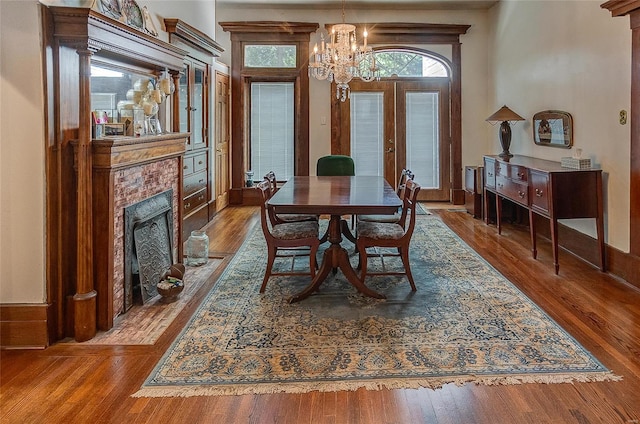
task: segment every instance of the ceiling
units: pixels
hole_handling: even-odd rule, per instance
[[[346,9],[361,9],[374,8],[378,10],[383,9],[415,9],[450,10],[489,9],[500,0],[385,0],[346,0]],[[239,7],[263,7],[267,6],[271,8],[322,9],[341,7],[342,0],[216,0],[217,5]]]

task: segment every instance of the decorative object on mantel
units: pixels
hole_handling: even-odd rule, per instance
[[[120,5],[119,0],[98,0],[99,10],[102,13],[112,18],[120,20],[122,17],[121,9]]]
[[[158,36],[158,32],[155,27],[153,20],[147,7],[148,6],[143,6],[142,11],[142,13],[144,21],[144,29],[150,34],[154,36]]]
[[[358,47],[355,25],[345,23],[345,0],[342,0],[342,24],[336,24],[332,28],[329,40],[325,42],[324,34],[321,34],[321,45],[319,50],[317,43],[314,47],[314,51],[309,60],[308,75],[320,80],[335,81],[337,86],[336,91],[336,98],[344,102],[350,95],[349,82],[356,77],[366,82],[370,82],[379,78],[379,72],[376,66],[375,56],[371,47],[367,45],[367,38],[368,34],[365,27],[363,34],[364,45]]]
[[[107,16],[120,21],[138,30],[149,34],[156,37],[159,35],[147,6],[140,7],[135,0],[94,0],[94,5],[97,1],[97,10]]]
[[[505,105],[485,120],[493,125],[501,121],[499,137],[503,151],[498,155],[502,158],[509,158],[513,156],[509,151],[511,140],[511,132],[510,123],[514,123],[518,121],[526,120]]]
[[[134,83],[132,100],[135,107],[142,110],[144,114],[144,122],[141,127],[139,122],[134,122],[134,131],[136,136],[144,134],[162,134],[162,128],[156,116],[158,112],[160,103],[163,103],[167,96],[172,94],[175,89],[173,82],[167,71],[164,71],[158,80],[152,79],[139,79]]]
[[[536,145],[556,147],[569,148],[573,145],[572,130],[573,123],[571,114],[567,112],[555,110],[545,110],[534,114],[532,127],[534,142]]]

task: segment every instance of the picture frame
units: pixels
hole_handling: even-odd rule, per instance
[[[564,148],[571,148],[573,144],[573,122],[571,114],[565,111],[553,110],[546,110],[535,113],[532,120],[532,126],[534,142],[537,145]]]

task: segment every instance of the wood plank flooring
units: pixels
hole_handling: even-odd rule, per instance
[[[351,392],[176,398],[131,398],[195,310],[198,302],[190,303],[154,346],[92,346],[60,343],[40,351],[0,351],[0,423],[13,423],[325,423],[640,423],[640,291],[563,251],[560,255],[560,274],[554,275],[549,241],[540,240],[537,260],[531,259],[527,228],[505,224],[502,237],[497,235],[495,226],[488,226],[464,212],[441,209],[433,211],[473,248],[519,288],[623,380],[619,382],[560,384],[528,384],[504,386],[447,385],[441,389],[358,391]],[[229,257],[237,251],[252,224],[258,222],[258,209],[254,207],[231,207],[221,211],[208,228],[212,253]],[[200,297],[210,289],[210,285],[201,289]]]

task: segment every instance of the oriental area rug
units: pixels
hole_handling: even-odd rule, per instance
[[[286,299],[306,286],[310,277],[271,277],[264,294],[258,293],[266,263],[266,245],[259,225],[254,229],[183,331],[168,350],[134,397],[229,395],[366,389],[437,388],[449,383],[501,384],[586,382],[621,379],[613,374],[546,314],[467,245],[434,215],[418,217],[411,245],[410,258],[418,291],[412,292],[405,276],[380,276],[367,278],[365,284],[388,297],[385,301],[364,297],[349,284],[340,271],[330,276],[317,293],[298,303],[289,304]],[[358,263],[351,244],[344,240],[353,264]],[[296,266],[308,266],[308,256],[294,260]],[[384,258],[386,269],[398,266],[391,258]],[[382,267],[381,260],[373,258],[369,260],[371,267]],[[289,268],[291,260],[283,260],[280,266]]]

